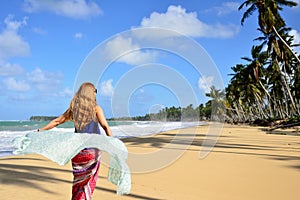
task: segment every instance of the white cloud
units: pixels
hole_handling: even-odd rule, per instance
[[[19,56],[26,56],[30,54],[30,49],[29,44],[25,41],[23,39],[18,33],[20,27],[27,24],[27,17],[24,17],[21,21],[14,20],[14,15],[9,15],[5,18],[4,23],[6,26],[0,34],[0,76],[7,77],[1,81],[7,90],[18,91],[26,91],[30,90],[30,84],[24,80],[16,80],[15,76],[19,75],[24,73],[24,69],[17,64],[12,64],[6,61],[6,59]]]
[[[19,93],[15,95],[9,97],[10,100],[17,102],[22,102],[30,100],[30,98],[23,93]]]
[[[149,18],[144,18],[141,23],[141,27],[154,27],[158,28],[169,29],[183,34],[187,36],[198,37],[222,38],[228,38],[232,37],[239,32],[239,26],[233,25],[232,24],[228,25],[217,24],[213,25],[207,24],[199,20],[196,12],[192,12],[188,13],[185,9],[180,6],[176,6],[170,5],[166,13],[161,13],[153,12]]]
[[[73,91],[69,87],[63,88],[61,84],[63,76],[60,72],[54,72],[44,71],[39,68],[37,68],[30,72],[26,72],[21,66],[17,65],[12,65],[7,63],[4,65],[0,65],[0,77],[2,76],[3,78],[0,85],[0,90],[16,91],[23,92],[28,91],[32,91],[36,90],[40,96],[44,95],[56,97],[72,97]],[[20,97],[19,100],[23,100]]]
[[[19,91],[21,92],[30,90],[30,84],[27,82],[26,77],[21,80],[17,80],[16,76],[24,73],[24,69],[17,64],[12,64],[6,61],[6,59],[19,56],[26,56],[30,54],[30,49],[29,45],[21,36],[18,32],[21,27],[27,25],[27,17],[25,17],[19,21],[14,19],[14,15],[8,15],[4,20],[5,26],[3,30],[0,34],[0,76],[7,77],[1,80],[6,90]]]
[[[238,12],[238,7],[240,6],[240,2],[224,2],[221,7],[217,7],[217,14],[219,15],[223,15],[228,14],[232,12]]]
[[[153,100],[154,97],[152,95],[149,91],[145,90],[145,88],[141,88],[137,90],[133,93],[133,94],[131,98],[131,101],[135,103],[144,104]]]
[[[83,34],[79,32],[74,34],[74,38],[81,39],[83,36]]]
[[[112,79],[108,79],[110,80],[104,81],[102,82],[100,88],[100,93],[101,95],[111,97],[113,95],[114,89],[112,85],[113,80]]]
[[[18,75],[24,72],[24,69],[20,66],[18,64],[2,63],[0,61],[0,76],[13,76]]]
[[[0,60],[3,60],[11,57],[20,56],[26,56],[30,54],[30,49],[29,44],[25,41],[23,39],[18,33],[19,28],[23,25],[26,25],[26,20],[28,19],[24,17],[22,21],[14,21],[12,15],[10,15],[6,17],[4,21],[6,25],[6,28],[0,34]]]
[[[137,44],[133,44],[133,40],[130,38],[125,38],[120,36],[108,42],[106,46],[105,51],[107,59],[111,59],[110,60],[118,58],[118,61],[126,63],[130,65],[137,65],[146,63],[153,62],[156,60],[157,54],[153,51],[144,51],[140,50],[140,48]],[[123,54],[125,53],[123,52],[129,52],[127,53]]]
[[[136,65],[148,63],[154,61],[157,56],[157,54],[153,51],[144,51],[138,50],[140,51],[136,51],[129,53],[131,54],[127,54],[119,59],[120,62],[122,62],[126,63],[130,65]]]
[[[300,33],[296,30],[292,29],[294,30],[291,30],[289,34],[294,36],[294,42],[292,43],[296,44],[300,44]],[[294,47],[294,49],[299,55],[300,53],[300,46],[296,47]]]
[[[199,89],[203,90],[205,93],[209,93],[210,91],[210,89],[213,84],[212,85],[214,78],[215,77],[209,76],[202,76],[204,77],[200,77],[198,81],[198,85]]]
[[[234,36],[239,30],[239,26],[218,24],[212,25],[207,24],[199,20],[196,12],[188,12],[180,6],[172,6],[171,4],[168,8],[166,13],[161,13],[153,12],[149,18],[144,18],[140,24],[139,31],[135,31],[133,27],[129,36],[125,34],[119,36],[107,42],[102,57],[104,57],[108,60],[112,61],[112,60],[125,63],[131,65],[138,65],[148,63],[155,62],[161,54],[151,49],[141,49],[141,44],[148,42],[162,42],[166,45],[174,45],[175,41],[178,45],[175,48],[186,48],[186,46],[179,43],[177,39],[180,33],[186,36],[199,37],[205,37],[226,38]],[[149,32],[147,28],[160,28],[166,31],[162,31],[161,31]]]
[[[43,71],[39,68],[37,68],[31,72],[27,73],[27,77],[30,82],[37,90],[43,93],[48,94],[55,93],[55,94],[59,92],[58,89],[60,85],[62,77],[62,74],[58,72],[57,73],[51,72]]]
[[[6,85],[7,89],[15,91],[26,91],[30,90],[30,85],[24,80],[17,81],[15,78],[11,77],[10,77],[5,79],[4,78],[3,83]]]
[[[223,2],[221,6],[217,6],[207,10],[204,12],[212,12],[217,13],[218,16],[221,16],[229,14],[233,12],[238,12],[238,7],[242,4],[239,2]]]
[[[294,42],[295,44],[299,44],[300,42],[300,33],[296,30],[292,30],[291,29],[290,34],[294,36]]]
[[[7,59],[16,57],[21,56],[26,56],[30,54],[30,48],[29,44],[25,41],[19,33],[19,29],[23,26],[27,25],[27,17],[25,17],[21,20],[15,20],[13,15],[8,15],[3,22],[5,26],[0,33],[0,77],[4,77],[1,81],[1,90],[14,91],[24,92],[36,88],[40,93],[56,96],[60,96],[64,97],[69,96],[72,92],[67,88],[61,92],[59,90],[61,86],[62,73],[45,72],[38,68],[31,72],[26,72],[24,68],[17,64],[11,63],[7,61]],[[46,32],[38,28],[34,28],[33,32],[41,34],[46,34]],[[25,100],[24,95],[16,97],[20,100]]]
[[[72,90],[68,87],[66,87],[66,88],[58,93],[58,96],[63,97],[72,97],[73,95],[73,90]]]
[[[85,19],[102,14],[102,10],[100,8],[95,2],[91,1],[86,2],[85,0],[25,0],[24,5],[24,10],[29,13],[39,12],[46,11],[54,13],[58,15],[64,16],[76,19]]]
[[[9,30],[14,31],[18,31],[19,28],[24,25],[28,25],[27,24],[28,17],[23,17],[23,20],[21,21],[16,21],[12,20],[14,19],[14,16],[12,15],[8,15],[5,19],[4,21],[6,25],[6,29]]]

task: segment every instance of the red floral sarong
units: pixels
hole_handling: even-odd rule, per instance
[[[80,151],[72,160],[73,174],[74,175],[72,191],[72,200],[91,200],[93,192],[96,186],[96,181],[97,183],[99,169],[100,165],[101,151],[98,149],[92,148],[88,148],[90,149],[85,149]]]

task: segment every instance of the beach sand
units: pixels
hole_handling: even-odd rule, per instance
[[[283,135],[279,133],[293,133],[285,130],[277,130],[276,134],[267,134],[258,127],[225,124],[221,130],[218,142],[209,154],[204,158],[200,159],[201,146],[209,129],[216,124],[212,124],[208,126],[202,126],[170,131],[147,137],[124,139],[129,152],[129,158],[128,163],[132,172],[132,187],[131,194],[124,196],[116,196],[116,186],[108,182],[107,178],[108,168],[108,156],[104,154],[98,181],[93,197],[94,200],[121,199],[142,199],[157,200],[161,199],[208,200],[281,200],[285,199],[292,200],[300,200],[299,188],[300,182],[300,137],[293,135]],[[0,159],[0,197],[4,200],[50,199],[61,200],[70,199],[71,194],[72,180],[71,164],[60,166],[39,155],[28,155],[4,157]],[[213,141],[213,137],[207,137],[208,141]]]

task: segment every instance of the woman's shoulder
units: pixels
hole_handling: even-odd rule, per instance
[[[103,112],[102,108],[100,107],[102,106],[96,105],[95,107],[95,111],[98,112]]]

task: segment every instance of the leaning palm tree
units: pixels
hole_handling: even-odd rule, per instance
[[[273,115],[272,109],[269,108],[268,114],[264,114],[265,110],[265,104],[268,91],[265,86],[264,82],[264,71],[263,66],[265,62],[265,57],[263,53],[260,53],[261,49],[255,45],[252,49],[252,58],[245,57],[241,59],[248,61],[250,63],[246,65],[239,64],[231,68],[235,73],[230,81],[229,85],[226,89],[226,97],[228,102],[231,106],[230,110],[234,110],[238,116],[242,118],[247,121],[262,117],[263,116],[268,116]],[[266,100],[270,101],[270,97]],[[238,121],[242,121],[241,119]]]
[[[277,30],[282,27],[286,26],[285,22],[279,13],[279,11],[283,10],[282,6],[286,6],[291,7],[297,6],[297,3],[292,1],[282,0],[248,0],[243,3],[242,3],[238,9],[241,10],[244,6],[248,8],[243,15],[243,16],[241,20],[241,24],[243,25],[245,21],[245,19],[252,15],[257,9],[258,11],[258,22],[260,29],[263,33],[263,34],[268,35],[274,33],[287,47],[293,54],[295,58],[298,62],[300,65],[300,61],[299,58],[294,52],[291,48],[280,35]]]
[[[268,56],[266,51],[262,51],[263,47],[263,45],[258,45],[260,46],[253,46],[251,50],[251,54],[252,58],[244,57],[242,57],[242,59],[249,62],[249,63],[246,68],[248,68],[246,70],[250,77],[248,77],[252,79],[250,80],[259,84],[264,93],[268,95],[268,92],[266,88],[265,87],[265,82],[264,78],[265,74],[264,65],[267,64],[268,60]]]
[[[277,97],[280,96],[280,93],[283,93],[285,98],[285,102],[288,106],[289,102],[292,110],[291,114],[299,114],[292,92],[290,88],[291,81],[293,77],[295,72],[300,65],[300,61],[298,56],[292,51],[291,46],[291,39],[292,37],[288,35],[286,25],[283,19],[279,13],[282,9],[282,6],[292,7],[297,5],[297,3],[292,1],[280,0],[247,0],[239,6],[239,10],[243,8],[244,6],[248,8],[245,12],[241,20],[242,26],[246,18],[253,14],[253,12],[258,11],[258,18],[259,30],[263,33],[263,37],[257,38],[261,40],[261,39],[265,38],[265,41],[262,43],[268,45],[268,53],[270,57],[270,64],[268,68],[269,73],[277,74],[281,81],[281,84],[273,84],[273,92],[277,92],[279,93],[274,95]],[[280,88],[285,87],[282,89]]]
[[[247,96],[243,98],[248,101],[251,105],[256,105],[256,108],[261,108],[265,107],[265,102],[267,102],[268,108],[268,112],[267,116],[272,117],[274,117],[273,110],[269,103],[273,101],[272,97],[269,94],[266,83],[266,71],[264,67],[269,61],[268,60],[268,56],[266,51],[262,51],[263,45],[258,45],[260,46],[253,46],[251,50],[251,54],[252,58],[244,57],[241,59],[245,60],[249,62],[246,66],[243,73],[245,73],[245,81],[247,84]],[[258,109],[260,113],[256,113],[261,116],[266,116],[261,113],[262,109]],[[263,112],[267,112],[266,108]]]
[[[245,73],[246,65],[241,64],[237,64],[236,66],[231,67],[234,73],[230,74],[232,77],[229,84],[225,90],[226,90],[226,102],[230,106],[226,107],[227,111],[227,115],[231,117],[233,121],[239,122],[248,120],[246,114],[245,110],[247,109],[248,104],[244,101],[247,91],[245,88],[247,87],[247,78],[249,75]]]

